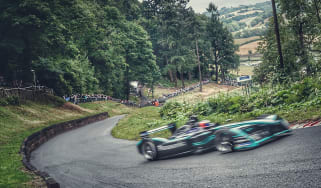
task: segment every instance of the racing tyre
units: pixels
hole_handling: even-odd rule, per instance
[[[233,152],[233,147],[234,149],[232,137],[230,133],[223,131],[225,132],[221,132],[217,134],[216,142],[215,143],[216,149],[220,152],[224,154],[225,153]]]
[[[157,159],[157,150],[154,144],[155,143],[149,142],[145,142],[142,146],[142,153],[144,157],[148,160],[152,161]]]

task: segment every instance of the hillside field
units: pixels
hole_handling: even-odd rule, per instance
[[[251,50],[253,55],[254,54],[257,52],[257,48],[260,41],[254,41],[256,42],[252,42],[248,44],[243,45],[239,47],[239,51],[236,53],[239,55],[248,55],[250,50]]]

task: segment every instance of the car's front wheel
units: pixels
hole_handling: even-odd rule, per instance
[[[218,134],[217,135],[216,142],[215,140],[216,149],[222,153],[228,153],[233,151],[234,145],[233,147],[233,142],[231,134],[228,134],[230,133],[223,131],[225,132],[221,132]]]
[[[148,160],[153,161],[151,160],[156,160],[157,158],[157,150],[155,145],[153,144],[155,143],[149,142],[145,142],[144,144],[143,142],[142,149],[142,153],[144,157]]]

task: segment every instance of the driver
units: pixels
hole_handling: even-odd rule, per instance
[[[174,132],[173,136],[177,136],[181,134],[185,133],[195,127],[199,127],[197,121],[198,123],[198,119],[196,115],[192,115],[186,123],[186,124],[181,127],[175,131],[175,134]]]

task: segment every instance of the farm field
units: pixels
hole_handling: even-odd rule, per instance
[[[258,36],[255,36],[247,38],[234,39],[234,43],[240,45],[246,43],[246,42],[260,39],[260,37]]]
[[[240,50],[236,53],[239,55],[248,55],[249,50],[251,50],[254,55],[257,51],[257,47],[260,41],[256,41],[254,42],[240,46],[239,49]]]
[[[240,89],[237,87],[224,85],[214,84],[216,83],[211,83],[203,86],[203,91],[199,93],[199,89],[195,89],[195,90],[181,95],[174,98],[168,100],[168,101],[175,102],[197,103],[204,101],[209,98],[216,96],[220,94],[234,92],[234,91]]]
[[[232,74],[235,74],[240,76],[243,75],[252,75],[254,74],[253,70],[254,72],[254,66],[249,66],[241,64],[239,68],[239,71],[231,71]]]

